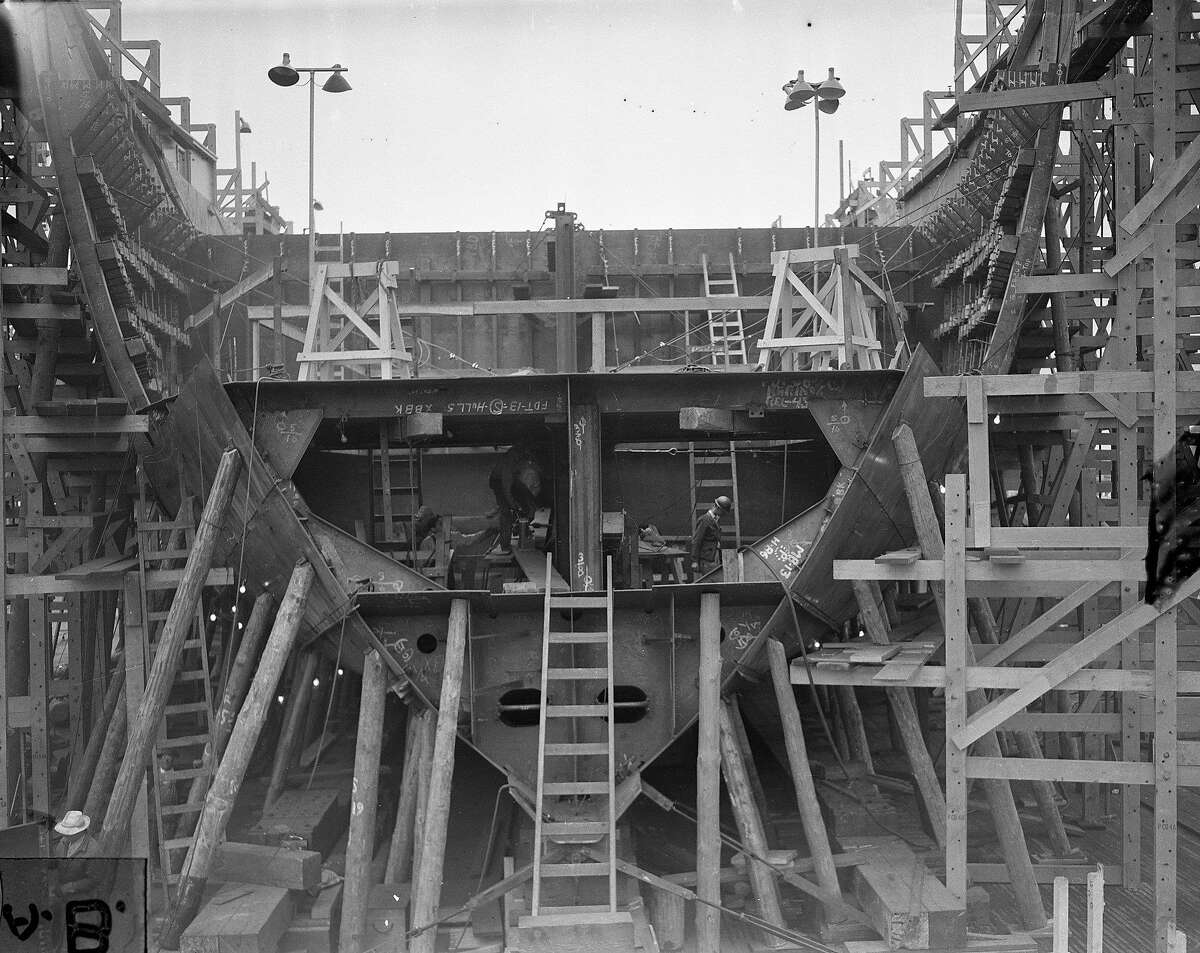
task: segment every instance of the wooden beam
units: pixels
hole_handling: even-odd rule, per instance
[[[911,692],[906,688],[886,688],[886,693],[919,793],[924,803],[937,846],[944,851],[946,843],[946,803],[939,779],[927,746]],[[890,626],[879,605],[874,593],[875,587],[866,581],[856,580],[853,584],[864,629],[873,643],[883,645],[891,643]]]
[[[102,710],[95,718],[81,762],[73,766],[63,806],[69,810],[82,810],[90,787],[101,759],[108,736],[115,728],[118,704],[124,706],[125,671],[123,658],[119,658],[110,679],[105,695]]]
[[[150,418],[142,415],[82,417],[67,416],[53,417],[30,415],[9,418],[5,423],[9,433],[16,434],[59,435],[67,436],[74,435],[149,433]]]
[[[0,285],[8,286],[29,285],[36,285],[58,287],[66,287],[69,279],[69,273],[67,268],[6,265],[0,269]]]
[[[128,715],[128,700],[124,674],[125,660],[121,659],[122,685],[112,720],[106,728],[103,746],[82,809],[98,830],[103,828],[113,786],[120,767],[127,737]]]
[[[1168,953],[1177,913],[1178,871],[1178,788],[1180,777],[1178,742],[1178,645],[1176,621],[1178,598],[1174,598],[1154,616],[1154,782],[1155,953]],[[1181,5],[1178,0],[1158,0],[1154,5],[1152,48],[1154,129],[1153,146],[1154,158],[1153,185],[1121,223],[1129,232],[1137,229],[1200,162],[1200,135],[1176,158],[1177,73]],[[1154,225],[1153,292],[1155,327],[1152,364],[1154,381],[1153,461],[1160,461],[1176,453],[1177,387],[1187,387],[1177,369],[1177,284],[1183,283],[1177,267],[1177,231],[1175,222]],[[1191,4],[1183,8],[1191,15]]]
[[[1118,645],[1129,636],[1173,609],[1200,589],[1200,573],[1184,581],[1172,597],[1158,607],[1142,604],[1119,615],[1058,656],[1055,660],[1038,669],[1029,671],[1024,685],[1011,694],[995,700],[976,712],[967,725],[955,732],[955,742],[961,745],[970,744],[1048,692],[1060,686],[1067,676],[1075,673]]]
[[[1169,145],[1158,134],[1162,115],[1156,108],[1156,155],[1163,149],[1172,158],[1162,159],[1162,165],[1155,167],[1153,185],[1119,222],[1120,227],[1130,234],[1135,233],[1188,177],[1200,162],[1200,137],[1195,138],[1178,157],[1174,157],[1174,143],[1173,134]],[[1174,254],[1172,250],[1172,268]]]
[[[404,874],[410,871],[420,763],[425,734],[421,727],[420,711],[410,705],[407,711],[404,758],[394,826],[384,878],[384,882],[392,883],[403,879]]]
[[[959,112],[964,114],[983,110],[1061,104],[1082,100],[1103,99],[1112,95],[1110,84],[1102,82],[1079,82],[1072,83],[1027,87],[988,92],[965,93],[957,97],[956,102]]]
[[[196,609],[218,539],[224,531],[224,523],[241,467],[241,456],[232,448],[223,454],[177,590],[161,633],[136,719],[130,722],[126,749],[113,791],[100,844],[104,856],[123,856],[137,790],[144,780],[146,762],[158,733],[169,693],[174,682],[185,640],[192,626]]]
[[[271,613],[274,607],[274,598],[269,592],[263,592],[256,598],[222,692],[222,696],[212,723],[212,736],[203,753],[203,762],[206,767],[215,768],[221,761],[254,672]],[[203,773],[192,780],[187,800],[187,804],[196,805],[202,803],[208,791],[208,777]],[[178,837],[189,837],[194,833],[198,815],[184,814],[179,817]]]
[[[415,924],[429,923],[436,918],[441,891],[452,778],[454,765],[465,649],[469,619],[469,602],[457,599],[452,601],[433,755],[433,765],[426,808],[420,874],[415,878],[411,907],[411,921]],[[428,931],[412,940],[411,953],[434,953],[436,931]]]
[[[321,885],[321,854],[313,850],[281,850],[275,845],[246,844],[226,841],[215,852],[210,875],[211,880],[241,884],[245,883],[281,887],[292,890],[319,890]]]
[[[715,593],[702,593],[700,597],[700,619],[698,724],[699,732],[696,767],[697,777],[697,879],[696,894],[700,901],[695,908],[697,953],[721,953],[719,913],[713,905],[720,905],[720,748],[719,744],[720,702],[720,595]]]
[[[828,834],[822,815],[809,760],[801,721],[788,671],[784,646],[775,639],[769,639],[766,644],[771,673],[797,805],[817,880],[823,890],[840,896],[840,888]],[[833,912],[826,907],[825,914],[829,918]]]
[[[749,853],[764,858],[769,850],[758,809],[753,796],[745,762],[748,754],[740,748],[729,710],[730,702],[724,701],[719,708],[719,743],[723,770],[728,794],[740,835],[740,841]],[[759,916],[772,926],[781,928],[785,926],[780,906],[778,887],[775,880],[776,872],[768,865],[747,856],[747,867]],[[781,948],[782,944],[779,938],[767,932],[764,939],[768,949]]]
[[[965,549],[966,486],[962,474],[951,474],[946,476],[946,546],[944,578],[945,586],[943,615],[945,634],[945,667],[946,681],[945,704],[946,737],[945,764],[947,809],[945,883],[950,892],[965,908],[967,884],[968,804],[967,748],[953,740],[952,732],[966,723],[968,711],[967,667],[969,663],[966,602]],[[914,484],[914,495],[928,496],[924,485],[918,491]]]
[[[184,331],[197,330],[205,325],[219,310],[232,304],[245,295],[273,277],[274,273],[274,264],[260,268],[244,278],[227,291],[216,294],[204,308],[186,318],[184,324]]]
[[[947,887],[965,897],[965,840],[958,849],[952,823],[961,814],[960,830],[965,839],[965,773],[961,777],[961,790],[951,797],[949,758],[965,758],[967,746],[952,741],[952,728],[962,724],[966,711],[984,705],[983,692],[968,690],[960,708],[956,694],[966,689],[966,678],[974,655],[966,631],[966,603],[965,571],[965,482],[961,474],[948,474],[946,498],[947,540],[953,535],[955,551],[952,559],[946,557],[945,580],[953,580],[955,601],[961,600],[962,618],[952,617],[938,585],[933,587],[936,602],[947,633],[946,709],[947,729]],[[1002,850],[1012,878],[1022,924],[1027,929],[1040,929],[1045,923],[1045,913],[1036,884],[1022,826],[1009,785],[1002,781],[985,781],[984,786]],[[926,557],[940,557],[947,551],[928,490],[928,484],[912,432],[907,424],[902,424],[892,433],[898,464],[918,540]],[[977,743],[980,755],[1000,757],[999,743],[994,733],[988,733]],[[955,870],[962,869],[957,885],[949,884],[951,850],[955,851]],[[949,659],[954,655],[958,659],[952,671]]]
[[[225,754],[222,758],[182,869],[186,872],[179,882],[176,902],[160,937],[160,945],[165,949],[178,949],[180,936],[199,910],[216,848],[221,841],[286,660],[294,646],[315,574],[311,565],[302,561],[294,569],[245,702],[239,714]]]
[[[264,797],[263,809],[268,811],[283,791],[287,774],[291,769],[298,742],[307,717],[309,700],[312,694],[312,684],[319,656],[312,648],[303,653],[296,666],[293,681],[286,700],[286,710],[280,730],[267,791]]]
[[[737,296],[650,297],[638,298],[586,299],[537,299],[516,301],[484,300],[447,304],[417,303],[396,305],[396,314],[400,316],[414,316],[449,317],[454,316],[477,317],[497,315],[538,315],[559,314],[572,316],[577,320],[590,321],[595,314],[680,312],[687,311],[766,311],[770,302],[765,296]]]
[[[367,902],[371,886],[371,861],[374,849],[376,812],[378,796],[381,747],[388,674],[378,652],[371,650],[364,658],[362,684],[350,811],[350,827],[346,852],[345,875],[338,953],[363,953],[364,947],[374,947],[374,941],[365,942]]]

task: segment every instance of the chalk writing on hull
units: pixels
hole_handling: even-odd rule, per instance
[[[796,541],[786,541],[777,536],[772,536],[770,540],[756,549],[757,553],[771,566],[781,579],[786,580],[802,565],[806,556],[806,549],[802,542]]]
[[[549,397],[505,398],[495,397],[472,400],[424,401],[413,401],[394,404],[394,416],[400,417],[420,413],[438,413],[454,416],[496,416],[551,413],[557,410],[557,402]]]
[[[803,380],[771,381],[767,383],[763,406],[768,410],[808,409],[810,400],[852,400],[866,404],[884,403],[891,397],[885,381],[880,380],[867,383],[847,380],[844,376],[826,378],[822,372]]]
[[[733,651],[739,654],[744,653],[754,642],[763,624],[762,620],[744,620],[739,622],[730,623],[727,627],[727,643],[731,646]]]

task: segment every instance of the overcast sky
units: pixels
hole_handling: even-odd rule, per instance
[[[952,80],[953,0],[636,0],[124,0],[124,38],[161,40],[163,96],[191,96],[193,122],[217,122],[222,165],[233,165],[233,114],[238,109],[254,131],[242,139],[245,174],[252,159],[270,179],[270,198],[303,229],[307,186],[307,89],[272,86],[265,73],[288,50],[296,66],[347,65],[350,93],[316,93],[316,196],[323,206],[317,230],[378,231],[537,229],[545,210],[564,200],[588,228],[763,227],[780,215],[785,226],[810,225],[813,217],[813,109],[784,112],[781,85],[800,68],[819,80],[833,65],[847,90],[840,112],[821,123],[822,213],[838,202],[838,138],[856,175],[884,159],[899,159],[899,117],[920,115],[923,89],[944,90]]]

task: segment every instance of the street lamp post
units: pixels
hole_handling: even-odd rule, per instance
[[[250,125],[242,118],[240,111],[235,110],[235,170],[236,180],[235,203],[235,213],[238,226],[239,234],[245,234],[245,220],[244,185],[242,168],[241,145],[241,135],[251,133]]]
[[[342,74],[348,69],[336,63],[332,67],[316,68],[291,66],[289,53],[284,53],[281,64],[268,70],[268,78],[277,85],[285,87],[296,85],[302,73],[307,73],[309,90],[308,161],[308,252],[309,280],[311,284],[315,267],[315,222],[314,189],[315,120],[315,76],[319,73],[331,74],[322,87],[325,92],[336,93],[348,91],[352,88]]]
[[[784,108],[789,111],[801,108],[811,102],[815,102],[814,117],[814,242],[816,238],[816,230],[820,224],[819,206],[820,202],[820,116],[822,112],[829,114],[836,112],[839,107],[840,100],[845,94],[845,89],[835,75],[834,67],[829,67],[827,79],[813,86],[804,79],[804,71],[800,70],[796,78],[784,84],[783,88],[786,98]]]

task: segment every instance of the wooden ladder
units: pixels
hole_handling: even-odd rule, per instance
[[[389,421],[385,420],[380,423],[379,447],[372,455],[372,512],[374,545],[395,558],[407,560],[410,565],[416,565],[415,525],[417,512],[421,504],[421,459],[420,450],[411,446],[394,446],[389,435]],[[407,528],[403,534],[399,532],[397,523],[407,523]],[[406,545],[408,550],[407,558],[397,552]]]
[[[550,553],[547,557],[539,728],[533,882],[531,918],[582,915],[617,912],[613,655],[613,597],[611,556],[608,560],[606,593],[556,594],[551,591]],[[544,879],[575,880],[574,900],[587,882],[603,879],[606,896],[606,902],[548,905],[543,902]],[[576,630],[577,612],[604,609],[604,629]],[[570,614],[569,629],[554,629],[564,613]],[[605,686],[593,702],[587,698],[597,682]],[[580,665],[579,654],[590,656],[592,665]],[[564,688],[560,697],[551,697],[551,686]],[[553,723],[556,740],[547,741]],[[596,732],[597,719],[603,719],[603,728]]]
[[[735,443],[730,440],[727,448],[697,448],[695,443],[689,443],[689,475],[691,490],[691,530],[694,535],[697,520],[712,504],[718,495],[727,495],[732,499],[733,539],[735,547],[741,547],[740,513]]]
[[[168,892],[176,885],[205,799],[188,797],[196,778],[202,778],[204,792],[210,787],[215,767],[204,758],[213,741],[213,693],[202,605],[197,607],[193,628],[185,640],[179,664],[153,750],[151,766],[151,802],[163,883]],[[186,499],[174,521],[165,519],[155,504],[147,503],[144,497],[139,504],[138,535],[139,567],[142,575],[144,656],[150,668],[175,591],[153,592],[146,588],[147,573],[153,569],[182,568],[194,538],[194,500]],[[169,757],[171,764],[164,767],[164,759]]]
[[[724,311],[707,311],[709,343],[704,349],[709,351],[711,365],[721,367],[747,365],[747,356],[742,314],[740,310]],[[714,278],[710,272],[706,253],[701,255],[705,294],[710,297],[736,297],[740,294],[734,256],[729,252],[729,278]]]

